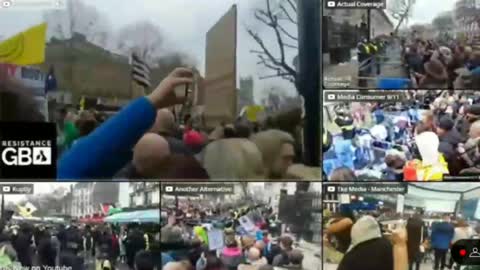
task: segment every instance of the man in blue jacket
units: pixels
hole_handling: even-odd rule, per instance
[[[132,159],[133,152],[132,149],[138,141],[153,125],[157,114],[157,110],[182,103],[185,97],[180,97],[176,95],[174,90],[178,85],[191,84],[193,81],[193,74],[191,69],[183,68],[176,68],[158,85],[152,93],[147,96],[136,99],[131,102],[119,112],[108,120],[86,137],[79,140],[67,152],[63,154],[58,164],[57,174],[57,178],[63,180],[105,178],[111,178]]]
[[[437,222],[432,225],[431,241],[432,247],[434,250],[434,270],[443,270],[446,266],[446,255],[447,253],[454,235],[454,226],[450,222],[450,217],[447,213],[444,217],[442,222]],[[440,263],[441,263],[441,267],[439,268]]]

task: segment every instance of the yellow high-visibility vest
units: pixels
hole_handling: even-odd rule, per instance
[[[362,45],[364,48],[367,54],[370,54],[370,50],[369,46],[365,45],[367,44],[362,44]]]
[[[83,95],[82,97],[79,104],[80,106],[80,111],[83,111],[85,108],[85,98]]]
[[[344,130],[353,130],[354,129],[354,125],[349,125],[347,126],[342,126],[341,129]]]

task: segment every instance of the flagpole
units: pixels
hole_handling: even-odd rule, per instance
[[[129,88],[130,98],[132,99],[134,98],[133,91],[133,59],[132,54],[134,53],[131,53],[129,57],[130,57],[129,62],[130,69],[129,74],[130,79],[129,84]]]

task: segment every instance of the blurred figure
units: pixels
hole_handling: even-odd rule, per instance
[[[265,179],[265,173],[262,160],[262,156],[256,145],[250,141],[243,139],[231,138],[233,139],[223,139],[209,143],[202,153],[203,165],[211,179],[227,179],[231,180],[248,179]]]
[[[256,144],[262,155],[264,165],[266,169],[266,175],[268,179],[280,179],[284,178],[295,157],[294,139],[290,134],[279,130],[267,130],[255,134],[251,137],[251,141]]]
[[[450,246],[450,244],[454,236],[454,228],[450,221],[450,216],[446,214],[443,218],[442,222],[435,223],[432,225],[431,242],[432,247],[434,250],[434,258],[435,256],[434,265],[434,270],[443,270],[446,266],[446,255]]]
[[[352,243],[339,265],[337,270],[379,270],[394,269],[394,254],[392,244],[386,239],[382,237],[381,231],[378,222],[371,216],[365,216],[361,218],[353,225],[351,233]]]

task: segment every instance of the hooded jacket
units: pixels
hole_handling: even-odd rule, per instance
[[[338,266],[338,270],[379,270],[394,269],[393,258],[393,248],[390,242],[386,239],[382,237],[378,222],[372,216],[365,216],[361,218],[353,225],[351,233],[352,239],[352,243],[349,249]]]
[[[415,137],[415,141],[419,151],[422,159],[421,166],[417,170],[417,174],[418,180],[433,181],[441,181],[443,178],[443,174],[449,174],[448,165],[444,158],[442,154],[438,151],[440,143],[438,136],[432,132],[425,132],[420,134]]]

